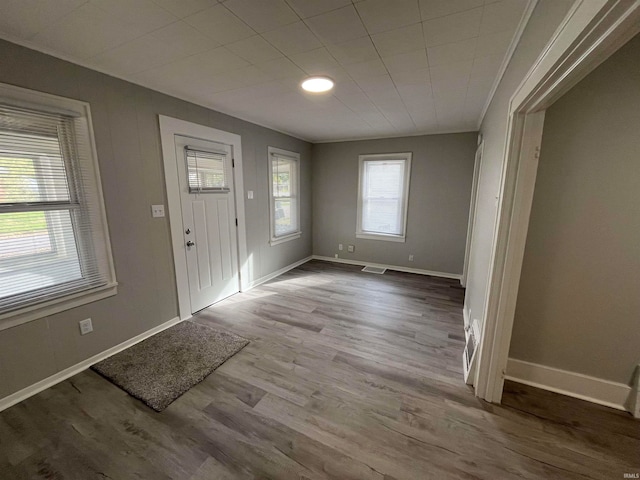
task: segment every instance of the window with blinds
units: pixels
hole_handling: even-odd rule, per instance
[[[357,237],[399,241],[404,241],[406,229],[406,222],[411,153],[400,153],[398,154],[368,155],[361,155],[359,159],[359,184]]]
[[[187,165],[187,171],[189,190],[190,193],[212,193],[229,192],[228,175],[226,171],[226,153],[220,153],[196,150],[189,147],[185,147],[185,154]]]
[[[270,203],[271,245],[296,238],[301,236],[299,220],[300,205],[299,192],[299,154],[297,153],[269,147],[269,183]]]
[[[6,103],[0,96],[0,316],[4,317],[8,313],[115,283],[110,266],[110,255],[97,184],[87,129],[87,118],[71,113],[52,113],[48,107],[42,111],[31,105],[27,107]]]

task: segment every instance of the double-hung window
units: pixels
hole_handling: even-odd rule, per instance
[[[412,153],[408,153],[359,155],[359,182],[356,238],[362,238],[404,242],[406,235],[406,227],[408,195],[411,163]]]
[[[268,148],[269,164],[270,225],[271,239],[271,245],[301,237],[300,222],[299,173],[300,155],[297,153],[270,147]]]
[[[0,327],[17,317],[25,321],[62,310],[115,293],[115,282],[92,137],[87,104],[0,84]]]

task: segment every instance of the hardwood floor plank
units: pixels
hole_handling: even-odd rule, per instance
[[[382,276],[361,272],[361,267],[312,261],[250,291],[233,296],[197,314],[194,321],[248,338],[251,343],[159,414],[91,371],[86,371],[0,413],[0,479],[106,479],[191,479],[421,480],[426,479],[622,479],[624,473],[640,473],[640,425],[627,414],[507,381],[502,406],[480,402],[462,380],[461,356],[464,345],[462,310],[464,291],[455,280],[388,271]]]

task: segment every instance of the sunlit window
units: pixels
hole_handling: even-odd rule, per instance
[[[299,201],[299,154],[269,147],[269,177],[271,233],[271,244],[286,240],[300,237],[299,212],[300,208]]]
[[[400,153],[398,154],[368,155],[361,155],[359,165],[359,187],[357,236],[361,238],[368,238],[385,240],[404,241],[406,229],[407,206],[411,153]]]

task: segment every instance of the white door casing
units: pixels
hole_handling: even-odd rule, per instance
[[[192,313],[189,281],[183,213],[181,199],[180,180],[178,172],[178,161],[183,162],[184,158],[176,156],[176,148],[175,139],[176,135],[222,143],[231,147],[235,164],[233,179],[234,191],[232,197],[235,203],[236,217],[238,221],[236,238],[237,260],[235,264],[239,277],[240,291],[249,290],[250,284],[246,236],[241,138],[239,135],[167,116],[159,115],[159,119],[167,197],[168,208],[178,299],[178,315],[182,320],[190,318]]]
[[[467,235],[463,271],[461,279],[461,285],[466,287],[466,281],[468,276],[469,264],[471,254],[472,238],[476,217],[477,199],[479,179],[481,170],[482,154],[483,154],[484,142],[480,142],[477,148],[475,156],[474,168],[472,184]]]
[[[476,396],[498,404],[501,400],[525,245],[537,169],[538,156],[545,110],[640,31],[640,0],[577,0],[559,28],[511,98],[509,109],[508,134],[500,189],[499,204],[492,246],[491,266],[483,315],[484,319],[474,385]]]
[[[239,291],[236,221],[232,162],[233,154],[231,145],[175,135],[175,145],[182,212],[182,217],[191,307],[192,314]],[[188,173],[186,166],[186,148],[192,151],[211,152],[221,154],[227,179],[228,190],[220,191],[201,191],[190,189],[187,179]]]

